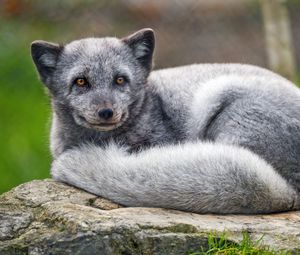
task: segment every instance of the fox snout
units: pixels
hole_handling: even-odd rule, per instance
[[[80,125],[93,129],[103,131],[108,131],[116,128],[122,125],[123,119],[124,121],[124,115],[126,118],[126,114],[119,110],[112,107],[106,106],[96,109],[91,110],[93,111],[82,111],[77,113],[77,115],[75,112],[74,118],[76,122]]]
[[[124,110],[123,110],[118,107],[108,103],[105,103],[101,104],[93,104],[88,108],[82,107],[78,113],[78,114],[81,118],[79,119],[81,119],[80,123],[91,128],[102,129],[101,127],[105,127],[106,130],[109,126],[110,127],[112,128],[120,125],[123,123],[121,123],[125,114]]]
[[[94,114],[94,121],[91,122],[95,122],[98,124],[115,124],[120,121],[122,114],[122,112],[121,112],[109,105],[103,105],[103,106],[93,110],[95,110]]]

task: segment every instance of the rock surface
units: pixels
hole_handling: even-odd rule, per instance
[[[278,249],[287,249],[296,254],[300,253],[300,212],[293,212],[269,215],[246,216],[236,215],[201,215],[170,210],[151,208],[123,208],[109,201],[69,186],[50,180],[41,180],[23,184],[4,194],[0,198],[0,254],[96,254],[185,254],[207,248],[207,235],[213,231],[220,235],[225,230],[228,239],[235,242],[241,240],[243,231],[247,231],[253,239],[257,240],[263,236],[263,243]]]

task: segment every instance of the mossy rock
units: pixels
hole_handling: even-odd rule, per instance
[[[125,208],[107,200],[55,181],[49,180],[40,180],[23,184],[4,194],[0,198],[0,254],[89,254],[118,254],[122,255],[145,254],[186,254],[206,249],[208,235],[213,232],[217,235],[221,235],[225,230],[228,241],[237,242],[242,239],[243,232],[248,232],[253,241],[263,237],[263,244],[272,246],[274,248],[288,250],[296,254],[300,251],[300,212],[292,212],[268,215],[203,215],[156,208]]]

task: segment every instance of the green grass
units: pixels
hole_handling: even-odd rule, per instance
[[[34,179],[44,178],[49,176],[50,155],[48,148],[48,136],[50,108],[48,105],[48,100],[38,79],[30,57],[29,48],[31,37],[23,35],[27,33],[14,34],[16,24],[7,24],[0,27],[0,32],[2,36],[0,40],[0,139],[1,143],[0,150],[0,194],[21,183]]]
[[[263,246],[263,237],[256,241],[255,242],[251,240],[248,233],[243,233],[243,239],[239,243],[235,243],[228,241],[225,234],[223,234],[218,238],[215,233],[211,233],[208,238],[208,247],[207,251],[200,251],[195,253],[191,253],[188,255],[216,255],[214,254],[223,255],[286,255],[290,254],[289,252],[277,251],[267,246]]]
[[[19,184],[32,179],[44,178],[48,176],[50,160],[48,149],[48,130],[49,108],[47,105],[47,100],[34,72],[30,70],[31,63],[27,60],[29,58],[19,59],[17,66],[12,55],[5,59],[5,65],[0,64],[0,68],[1,72],[5,73],[5,80],[1,74],[0,83],[0,107],[1,111],[0,120],[0,138],[1,142],[0,153],[0,193],[5,191]],[[23,52],[16,50],[13,52],[21,58]]]

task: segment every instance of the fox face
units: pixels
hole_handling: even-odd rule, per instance
[[[144,96],[147,79],[152,67],[152,59],[155,41],[152,29],[143,29],[123,39],[111,38],[90,38],[74,41],[64,46],[43,41],[34,41],[31,46],[32,57],[42,81],[48,89],[52,98],[53,104],[67,110],[74,120],[76,124],[91,129],[102,131],[107,131],[115,129],[125,123],[131,116],[131,108],[141,100]]]

